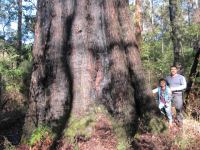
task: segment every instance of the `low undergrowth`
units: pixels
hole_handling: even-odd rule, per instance
[[[48,137],[51,139],[53,139],[54,136],[50,128],[46,126],[41,126],[37,128],[33,131],[33,135],[32,133],[30,140],[29,141],[29,145],[32,146],[36,144],[37,142],[42,141],[46,139]]]
[[[171,129],[167,128],[168,129],[164,131],[166,132],[149,132],[137,133],[134,137],[132,144],[132,148],[135,149],[165,149],[182,150],[199,149],[200,141],[199,143],[200,133],[200,122],[188,116],[185,116],[185,118],[183,122],[183,126],[181,127],[176,126],[176,124],[175,123]]]

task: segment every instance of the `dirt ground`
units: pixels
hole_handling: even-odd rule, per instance
[[[141,134],[132,140],[129,144],[128,150],[192,150],[200,150],[200,140],[199,142],[200,136],[200,123],[191,119],[185,119],[182,127],[178,127],[175,123],[173,128],[169,129],[164,133],[155,134],[146,132]],[[99,115],[96,122],[90,138],[86,138],[81,135],[74,137],[74,144],[69,144],[65,139],[61,139],[56,149],[59,150],[118,150],[118,140],[113,130],[111,122],[103,115]],[[16,150],[48,150],[52,142],[47,136],[44,141],[40,141],[31,148],[27,145],[20,145],[16,147]]]

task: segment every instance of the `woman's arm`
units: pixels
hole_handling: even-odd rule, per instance
[[[152,93],[157,93],[158,92],[158,88],[156,88],[152,90]]]

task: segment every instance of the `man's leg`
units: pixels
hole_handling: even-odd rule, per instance
[[[176,110],[176,115],[177,119],[180,124],[178,125],[182,125],[183,121],[183,116],[182,112],[183,104],[182,93],[177,93],[179,94],[174,94],[174,102]]]

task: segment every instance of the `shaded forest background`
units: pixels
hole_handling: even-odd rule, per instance
[[[23,119],[27,110],[30,81],[32,68],[32,53],[34,34],[34,29],[36,18],[37,5],[35,1],[27,0],[28,1],[16,0],[3,0],[0,4],[0,23],[1,27],[0,34],[0,117],[1,121],[0,126],[0,138],[3,139],[7,137],[8,141],[12,141],[13,146],[19,144],[20,138],[19,134],[22,132]],[[140,51],[142,62],[145,69],[145,75],[148,80],[148,84],[153,88],[156,84],[158,79],[169,74],[169,68],[173,63],[174,59],[173,44],[171,37],[171,27],[169,13],[169,2],[157,0],[145,0],[142,2],[138,0],[130,2],[130,14],[133,21]],[[200,65],[197,60],[197,66],[195,72],[191,74],[191,70],[195,57],[199,51],[200,31],[200,18],[199,1],[194,1],[182,0],[177,3],[178,8],[177,11],[178,19],[176,20],[178,28],[178,39],[180,39],[180,54],[182,58],[181,63],[182,74],[188,79],[186,80],[193,82],[192,92],[186,96],[194,102],[192,103],[187,98],[185,103],[187,112],[192,115],[198,120],[200,113],[199,111],[200,91],[199,87],[200,83]],[[8,131],[2,130],[9,126],[8,130],[17,130],[19,131],[10,136]],[[15,127],[10,125],[15,124]]]

